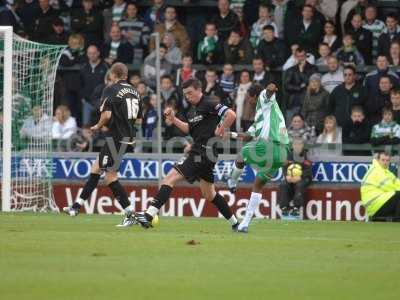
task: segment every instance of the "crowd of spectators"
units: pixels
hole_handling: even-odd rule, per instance
[[[273,82],[280,88],[278,100],[285,115],[290,138],[303,138],[305,143],[339,144],[343,143],[380,145],[400,144],[400,41],[399,10],[395,7],[381,9],[379,1],[363,0],[231,0],[216,0],[214,6],[202,10],[186,4],[196,4],[202,0],[183,0],[182,5],[175,7],[162,0],[147,1],[151,6],[141,6],[143,1],[110,0],[6,0],[0,11],[0,25],[12,25],[17,33],[33,41],[68,45],[61,58],[57,77],[53,139],[75,139],[76,150],[85,151],[91,134],[88,129],[97,117],[101,92],[105,85],[107,70],[115,62],[127,63],[132,71],[128,81],[135,86],[143,99],[144,115],[139,132],[144,139],[154,139],[157,121],[162,122],[164,140],[184,135],[165,120],[158,120],[156,108],[157,101],[161,101],[162,108],[172,107],[183,120],[188,106],[179,87],[184,80],[194,77],[202,79],[204,95],[214,95],[237,112],[237,120],[232,131],[246,131],[254,119],[257,95],[268,83]],[[34,107],[31,116],[24,124],[20,135],[29,135],[29,126],[44,126],[50,117],[41,115]],[[161,99],[156,99],[156,54],[154,31],[160,34],[161,44],[159,49],[161,84]],[[372,71],[365,72],[367,65]]]

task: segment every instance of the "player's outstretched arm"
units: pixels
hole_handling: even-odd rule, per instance
[[[175,116],[175,113],[173,109],[169,107],[167,107],[164,112],[164,115],[169,122],[170,122],[180,129],[183,133],[188,134],[189,134],[189,124],[180,120],[180,119]]]
[[[237,132],[229,132],[227,136],[228,137],[233,139],[237,139],[241,140],[245,142],[249,142],[249,141],[253,140],[253,136],[247,133]]]
[[[103,111],[101,114],[100,118],[97,124],[92,127],[91,126],[91,130],[99,130],[108,123],[111,118],[112,114],[112,112],[110,111]]]
[[[229,109],[227,109],[224,114],[222,118],[224,120],[219,125],[215,131],[215,135],[221,137],[223,137],[226,130],[229,130],[234,122],[235,122],[236,116],[235,112],[233,110]]]

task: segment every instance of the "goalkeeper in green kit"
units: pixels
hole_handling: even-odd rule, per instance
[[[277,86],[271,82],[260,94],[257,101],[256,108],[255,121],[246,133],[237,133],[233,132],[229,133],[231,138],[236,139],[240,139],[247,143],[241,150],[235,162],[231,173],[227,181],[228,187],[233,194],[236,190],[237,184],[246,164],[251,166],[257,170],[256,178],[253,187],[251,195],[244,218],[238,227],[237,231],[247,233],[250,222],[262,198],[262,188],[286,162],[289,149],[289,140],[283,115],[276,100]]]

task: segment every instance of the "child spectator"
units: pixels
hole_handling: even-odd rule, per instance
[[[250,36],[250,41],[253,47],[253,48],[257,48],[258,45],[263,36],[263,31],[265,26],[269,25],[273,27],[275,33],[275,37],[279,37],[278,29],[276,25],[272,20],[270,14],[271,14],[270,7],[264,4],[260,4],[258,12],[259,19],[252,25]]]
[[[326,67],[328,64],[328,58],[329,58],[331,54],[331,50],[328,44],[326,43],[321,43],[319,46],[319,50],[318,50],[320,57],[315,61],[316,66],[322,66]]]
[[[283,166],[284,179],[280,185],[279,190],[279,205],[281,209],[283,218],[289,216],[295,217],[300,217],[300,210],[304,205],[304,201],[305,189],[311,184],[312,178],[312,162],[308,159],[307,152],[304,148],[304,141],[301,139],[295,139],[293,142],[293,150],[289,153],[287,161],[284,167]],[[300,164],[302,168],[302,172],[301,176],[294,176],[287,171],[289,166],[293,164]],[[293,206],[290,205],[292,201]]]
[[[144,98],[152,96],[154,94],[155,94],[153,90],[149,87],[142,81],[137,84],[137,90],[141,98],[144,99]]]
[[[316,134],[315,127],[311,127],[307,125],[305,121],[303,116],[302,115],[298,113],[293,115],[288,131],[289,138],[293,141],[296,139],[301,139],[306,143],[311,144],[315,142],[316,138]]]
[[[192,67],[193,61],[192,57],[189,55],[184,55],[182,59],[182,67],[178,69],[177,68],[175,79],[176,77],[175,86],[179,87],[182,83],[189,79],[194,78],[195,78],[196,74],[197,71]]]
[[[222,89],[227,95],[230,99],[233,99],[233,94],[236,88],[234,72],[233,66],[230,64],[225,64],[223,67],[223,72],[219,80],[220,85]]]
[[[176,107],[181,110],[181,103],[180,98],[176,90],[173,85],[173,82],[171,76],[167,75],[163,75],[161,78],[160,87],[161,99],[161,103],[163,107],[168,103],[172,103],[172,102],[176,103]]]
[[[156,109],[157,103],[157,99],[156,95],[153,95],[149,97],[145,97],[143,101],[143,115],[142,130],[142,134],[143,138],[147,140],[151,140],[153,136],[154,129],[156,128],[158,118]]]
[[[384,145],[392,145],[400,143],[400,125],[393,121],[393,113],[391,108],[385,107],[382,111],[382,119],[380,123],[373,126],[371,136],[371,144],[375,146]]]
[[[322,132],[318,137],[316,143],[319,144],[342,144],[342,131],[341,127],[338,127],[336,122],[336,118],[334,116],[330,115],[325,117],[324,122],[324,128]]]
[[[253,50],[250,44],[247,39],[241,37],[239,32],[232,31],[229,36],[229,38],[225,42],[223,46],[224,51],[225,63],[234,64],[248,64],[251,62],[253,54]]]
[[[351,34],[345,34],[343,38],[343,47],[339,48],[335,55],[338,59],[343,65],[364,66],[365,64],[363,57],[354,44],[353,38]]]
[[[217,33],[216,25],[213,23],[207,23],[205,26],[205,32],[206,36],[203,39],[198,45],[197,52],[197,58],[200,63],[205,64],[218,64],[222,59],[222,49]]]
[[[350,120],[343,128],[343,143],[352,144],[359,144],[368,143],[370,139],[371,133],[371,128],[366,119],[365,118],[364,109],[360,106],[354,106],[351,111],[351,116]]]

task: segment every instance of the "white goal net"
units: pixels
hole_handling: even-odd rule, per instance
[[[4,27],[0,27],[0,62],[1,66],[0,79],[0,112],[2,121],[0,126],[1,156],[0,173],[2,177],[2,211],[59,211],[53,199],[52,184],[52,171],[53,166],[52,153],[52,140],[51,135],[53,108],[53,95],[56,72],[59,59],[64,47],[60,46],[42,44],[29,41],[9,32]]]

